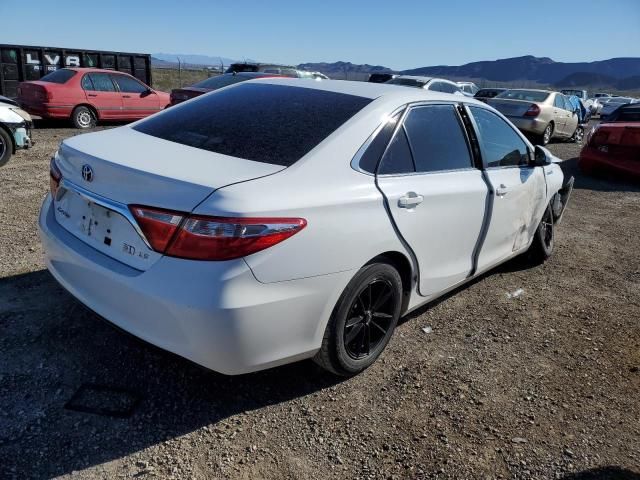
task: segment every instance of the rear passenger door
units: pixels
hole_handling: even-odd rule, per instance
[[[113,73],[111,75],[119,90],[121,95],[123,107],[123,118],[134,119],[143,118],[157,112],[161,109],[159,103],[158,95],[136,79],[126,75]]]
[[[419,266],[419,292],[425,296],[434,295],[462,281],[470,275],[474,266],[474,253],[482,228],[488,191],[480,170],[475,168],[466,135],[455,105],[446,103],[415,105],[406,112],[378,166],[377,183],[385,198],[393,221],[401,236],[412,251]]]
[[[543,169],[529,166],[529,147],[513,127],[497,114],[485,108],[474,106],[469,106],[475,127],[487,178],[491,185],[490,214],[487,231],[481,247],[478,259],[478,272],[485,271],[526,248],[531,240],[540,220],[545,205],[546,187]]]
[[[120,117],[122,110],[122,100],[120,95],[111,79],[108,73],[86,73],[80,82],[85,94],[87,101],[96,108],[99,118],[104,119],[112,119]]]

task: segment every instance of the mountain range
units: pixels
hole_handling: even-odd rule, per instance
[[[298,67],[305,70],[319,71],[334,79],[366,80],[371,73],[398,73],[410,75],[439,76],[455,80],[472,80],[481,85],[488,83],[523,86],[588,87],[612,88],[618,90],[640,90],[640,57],[619,58],[590,62],[557,62],[547,57],[537,57],[528,55],[503,59],[473,62],[457,66],[449,66],[445,65],[420,67],[401,71],[397,71],[381,65],[357,64],[342,61],[328,62],[302,63]],[[152,66],[177,66],[177,56],[184,64],[217,67],[221,63],[228,65],[236,60],[225,57],[218,57],[201,55],[152,53]]]

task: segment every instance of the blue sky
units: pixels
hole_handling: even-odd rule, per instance
[[[109,0],[90,2],[63,0],[0,0],[0,43],[8,43],[130,51],[149,53],[155,52],[218,55],[238,59],[247,58],[293,64],[309,61],[346,61],[384,65],[396,69],[445,64],[450,65],[530,54],[550,57],[558,61],[590,61],[616,57],[640,56],[640,0],[578,0],[569,2],[560,0],[483,0],[413,1],[391,0],[252,1],[248,0],[152,0]]]

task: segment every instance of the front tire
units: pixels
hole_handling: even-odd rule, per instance
[[[402,300],[402,281],[396,269],[386,263],[373,263],[362,268],[348,284],[337,303],[326,328],[321,348],[314,358],[315,362],[332,373],[343,376],[353,376],[368,368],[380,355],[390,340],[400,315]]]
[[[13,151],[13,143],[11,138],[4,128],[0,127],[0,167],[4,166],[10,159],[12,155]]]
[[[81,129],[87,129],[95,127],[96,123],[96,118],[92,110],[85,106],[78,106],[73,110],[71,118],[73,123],[76,128]]]
[[[534,239],[528,251],[528,257],[531,263],[535,265],[538,265],[543,263],[552,255],[554,247],[554,226],[553,213],[550,205],[547,206],[540,223],[534,234]]]

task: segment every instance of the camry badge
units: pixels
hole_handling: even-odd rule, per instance
[[[86,164],[82,166],[82,176],[84,180],[88,182],[92,182],[94,175],[93,170],[91,166],[87,164]]]

